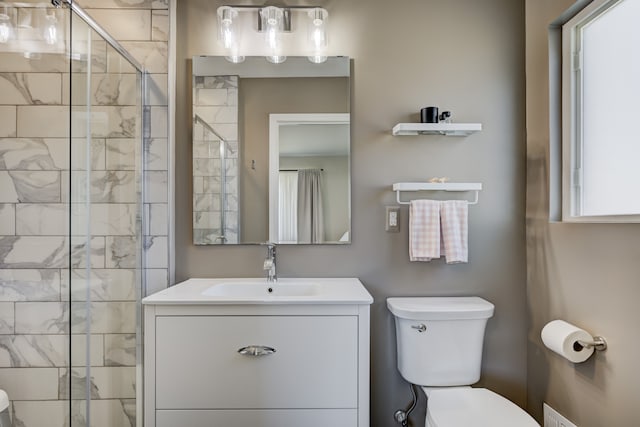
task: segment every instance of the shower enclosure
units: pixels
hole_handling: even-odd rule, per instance
[[[91,426],[118,427],[141,425],[141,339],[140,300],[144,293],[143,150],[148,121],[145,106],[146,72],[129,54],[76,5],[56,0],[52,3],[0,3],[0,387],[9,394],[14,425],[22,427],[43,426]]]
[[[192,133],[193,201],[193,241],[195,245],[222,244],[238,244],[240,237],[238,196],[239,176],[239,153],[237,139],[237,118],[221,111],[230,110],[237,106],[238,90],[238,76],[204,75],[200,72],[194,72],[193,81],[193,124]],[[203,58],[194,56],[194,64],[202,64]]]

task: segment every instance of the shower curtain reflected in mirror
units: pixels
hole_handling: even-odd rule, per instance
[[[278,201],[279,205],[278,216],[278,243],[284,244],[289,243],[322,243],[324,239],[324,230],[323,171],[319,169],[302,169],[298,170],[280,170],[278,174],[279,178],[279,190]]]
[[[319,169],[301,169],[298,171],[297,220],[297,231],[298,243],[322,243],[324,240],[324,219],[322,195],[323,188],[322,177],[322,171]]]

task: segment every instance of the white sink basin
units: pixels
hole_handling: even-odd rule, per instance
[[[264,282],[260,283],[250,282],[223,282],[211,286],[203,291],[203,295],[207,296],[228,297],[254,297],[258,298],[271,297],[294,297],[318,295],[321,289],[320,286],[314,283],[270,283]]]
[[[143,304],[155,305],[178,304],[231,304],[371,304],[373,299],[358,278],[283,278],[274,283],[269,283],[263,278],[221,279],[214,279],[192,278],[142,299]]]

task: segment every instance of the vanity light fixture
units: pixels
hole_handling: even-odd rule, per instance
[[[298,36],[292,29],[292,23],[293,11],[302,11],[307,17],[307,35],[306,49],[308,58],[311,62],[318,63],[325,62],[327,58],[328,38],[327,26],[328,22],[328,13],[325,9],[313,6],[295,6],[287,7],[265,6],[230,6],[226,5],[217,8],[218,34],[218,40],[225,50],[227,60],[234,62],[241,62],[245,59],[241,52],[240,33],[240,28],[255,28],[255,24],[249,25],[240,25],[245,14],[255,20],[257,14],[257,26],[258,32],[263,34],[264,52],[266,60],[275,64],[284,62],[287,58],[284,52],[283,40],[282,34],[291,33],[288,37],[292,39]],[[303,23],[300,31],[304,31]]]

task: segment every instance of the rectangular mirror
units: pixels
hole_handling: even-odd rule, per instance
[[[306,57],[290,57],[282,64],[271,64],[263,57],[247,57],[243,63],[234,64],[219,56],[198,56],[193,58],[193,236],[195,245],[276,243],[289,244],[345,244],[351,242],[350,186],[350,65],[347,57],[330,57],[320,65],[309,62]]]

